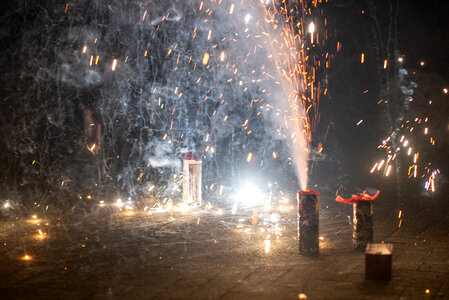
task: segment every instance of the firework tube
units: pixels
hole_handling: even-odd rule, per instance
[[[307,255],[319,255],[319,195],[318,191],[306,190],[298,192],[298,228],[299,250],[300,254]]]
[[[336,201],[342,203],[347,203],[353,205],[353,245],[355,249],[364,250],[369,242],[373,242],[373,200],[377,198],[380,192],[379,190],[374,196],[371,196],[364,191],[359,195],[352,195],[352,197],[348,199],[344,199],[340,196],[337,196]]]

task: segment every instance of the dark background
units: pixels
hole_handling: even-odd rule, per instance
[[[449,6],[445,1],[429,1],[424,4],[411,1],[331,1],[327,13],[329,20],[329,31],[335,40],[328,45],[336,47],[336,41],[341,42],[341,51],[332,51],[335,55],[329,74],[329,97],[322,100],[321,112],[331,120],[331,130],[325,145],[330,159],[335,158],[334,164],[325,162],[320,165],[323,169],[321,175],[315,174],[316,178],[324,178],[344,176],[341,186],[354,191],[355,187],[375,186],[395,196],[396,184],[393,177],[369,176],[369,171],[382,152],[376,148],[390,133],[385,110],[382,106],[377,104],[380,99],[385,98],[385,90],[397,88],[394,76],[397,69],[389,58],[387,71],[382,69],[383,60],[393,53],[393,47],[388,47],[389,37],[404,60],[403,66],[409,73],[409,78],[418,84],[413,96],[414,102],[407,116],[428,116],[431,120],[432,133],[438,142],[435,147],[428,147],[425,141],[418,143],[422,150],[420,154],[437,166],[445,177],[448,171],[448,166],[446,162],[448,141],[448,99],[442,88],[447,87],[448,69],[448,45],[447,34],[449,26],[446,20]],[[423,196],[424,182],[414,179],[403,182],[408,191],[404,197],[412,198]],[[442,190],[447,189],[447,179],[443,179],[440,186]],[[390,99],[392,103],[399,100],[397,94],[392,93]],[[434,107],[426,106],[426,100],[432,99]],[[365,64],[360,63],[361,53],[365,53]],[[334,172],[328,173],[328,166],[336,168]],[[442,198],[444,193],[440,190],[437,195]],[[364,120],[358,127],[356,123],[360,120]],[[317,174],[322,170],[318,167]],[[392,113],[393,119],[395,114],[393,109]],[[419,65],[423,60],[424,66]]]

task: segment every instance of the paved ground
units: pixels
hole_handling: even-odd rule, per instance
[[[178,212],[147,213],[141,210],[133,212],[120,211],[115,207],[104,207],[95,212],[82,216],[77,213],[67,213],[59,215],[43,214],[45,218],[11,214],[1,219],[0,232],[0,299],[297,299],[302,292],[310,299],[438,299],[449,298],[449,213],[440,210],[409,207],[403,211],[401,228],[398,228],[397,210],[380,197],[375,204],[375,240],[394,243],[392,280],[388,282],[369,281],[364,279],[364,254],[352,250],[352,228],[348,220],[352,206],[334,203],[334,199],[322,197],[320,221],[320,255],[316,258],[305,257],[298,254],[298,243],[296,239],[296,217],[294,207],[278,212],[260,212],[238,210],[234,216],[226,207],[221,212],[216,208]],[[32,257],[30,261],[20,260],[26,253]],[[266,240],[270,240],[269,253],[265,252]],[[44,238],[37,236],[39,230],[45,234]]]

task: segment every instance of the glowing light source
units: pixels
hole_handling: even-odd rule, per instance
[[[40,230],[38,230],[38,234],[37,234],[33,237],[38,240],[42,240],[46,238],[47,236],[48,235]]]
[[[252,152],[249,152],[247,158],[247,162],[251,162],[252,158],[252,154],[253,156]]]
[[[385,176],[387,176],[388,177],[390,173],[391,169],[391,165],[388,165],[387,170]]]
[[[311,35],[311,43],[313,43],[313,37],[315,29],[315,24],[312,22],[311,22],[308,27],[308,30]]]
[[[261,192],[258,187],[251,183],[246,183],[237,193],[234,197],[235,202],[241,204],[246,207],[250,207],[264,204],[264,196]]]
[[[377,168],[378,172],[380,170],[385,162],[385,160],[382,160],[379,164]]]
[[[269,253],[270,251],[271,242],[268,238],[267,240],[264,240],[265,246],[265,253]]]
[[[244,19],[245,24],[248,24],[252,17],[250,14],[247,14]]]
[[[23,260],[28,261],[32,259],[33,258],[29,255],[28,254],[24,255],[22,258],[21,256],[21,260]]]
[[[186,203],[181,203],[175,207],[174,210],[178,212],[186,212],[190,210],[190,206]]]
[[[38,218],[38,216],[36,215],[32,215],[30,219],[29,218],[28,222],[34,224],[38,224],[42,222],[42,219]]]
[[[117,59],[113,59],[112,65],[111,66],[111,70],[114,71],[116,70],[117,64]]]
[[[207,65],[208,63],[209,57],[209,53],[207,52],[205,52],[203,56],[203,60],[202,61],[203,65]]]
[[[238,204],[236,203],[234,203],[232,207],[231,213],[234,215],[236,214],[238,208]]]
[[[309,33],[313,34],[315,30],[315,26],[313,22],[312,21],[309,25],[308,29]]]
[[[298,295],[298,299],[303,300],[307,300],[308,298],[306,294],[304,293],[299,293]]]

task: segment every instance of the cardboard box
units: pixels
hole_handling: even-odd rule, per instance
[[[387,243],[368,243],[365,252],[365,271],[366,279],[375,280],[391,280],[392,260],[393,244]]]

